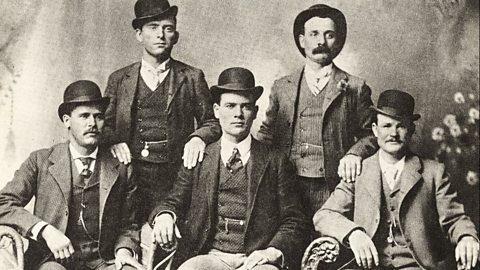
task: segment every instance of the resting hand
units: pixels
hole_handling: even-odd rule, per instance
[[[273,247],[269,247],[269,248],[261,250],[257,250],[251,253],[247,258],[244,263],[239,269],[244,270],[250,270],[254,268],[255,266],[259,265],[268,264],[266,263],[274,264],[278,262],[282,255],[281,251]]]
[[[204,141],[199,137],[193,137],[185,144],[184,151],[182,158],[183,159],[184,167],[190,169],[194,168],[197,164],[197,160],[199,163],[203,161],[204,153],[204,152],[206,145]]]
[[[132,252],[126,248],[121,248],[119,249],[118,249],[115,255],[115,265],[117,270],[122,269],[123,265],[130,265],[136,268],[136,269],[143,270],[145,269],[133,256]]]
[[[379,260],[378,253],[374,244],[370,237],[367,234],[360,230],[354,230],[350,235],[348,239],[351,248],[355,256],[355,260],[359,267],[368,269],[372,269],[377,266],[379,266]]]
[[[356,178],[356,177],[360,175],[362,169],[362,165],[361,164],[362,158],[358,156],[351,154],[347,154],[340,160],[338,170],[338,174],[342,179],[342,180],[347,182],[347,183],[351,182],[355,182]]]
[[[65,236],[62,232],[58,230],[54,227],[48,224],[42,231],[42,237],[45,241],[48,247],[53,254],[56,260],[64,260],[69,258],[74,254],[74,249],[72,244],[69,238]]]
[[[131,161],[131,154],[128,145],[125,143],[117,143],[119,144],[115,144],[110,147],[110,151],[113,156],[113,157],[117,158],[120,162],[125,164],[126,165],[130,163]]]
[[[176,238],[181,238],[181,234],[176,225],[171,214],[167,213],[163,213],[155,218],[155,223],[153,228],[154,240],[162,247],[169,249],[174,245],[174,233]]]
[[[457,245],[455,252],[455,257],[460,269],[468,270],[473,269],[476,265],[479,258],[479,243],[474,237],[470,236],[463,236]]]

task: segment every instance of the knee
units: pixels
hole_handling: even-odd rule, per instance
[[[66,268],[62,265],[56,262],[50,261],[52,262],[47,262],[42,264],[38,269],[39,270],[66,270]]]

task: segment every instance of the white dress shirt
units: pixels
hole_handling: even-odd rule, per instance
[[[250,152],[252,139],[250,134],[245,139],[237,144],[233,143],[228,140],[223,136],[221,138],[221,153],[220,151],[222,162],[226,165],[233,152],[233,149],[236,148],[239,150],[240,156],[241,161],[244,166],[248,161],[250,157]]]
[[[379,162],[381,170],[391,190],[393,190],[404,168],[405,162],[405,156],[397,162],[393,164],[387,162],[385,158],[382,156],[384,155],[382,151],[380,149],[379,154]]]
[[[169,58],[158,66],[159,67],[154,68],[153,66],[143,59],[142,59],[141,63],[140,74],[146,84],[149,88],[150,90],[155,91],[157,88],[164,80],[168,74],[170,69],[169,62],[170,64],[170,58]]]
[[[306,81],[313,95],[317,96],[325,87],[328,83],[330,79],[332,71],[332,64],[322,67],[319,71],[315,71],[309,66],[308,62],[305,66],[304,72]]]

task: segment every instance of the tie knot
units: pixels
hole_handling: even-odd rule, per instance
[[[92,172],[89,168],[91,163],[94,159],[91,157],[81,157],[79,158],[78,158],[82,163],[84,167],[83,166],[83,170],[80,172],[80,176],[81,175],[88,178],[89,177],[91,176]]]
[[[228,168],[231,172],[235,172],[239,169],[243,167],[242,161],[241,160],[241,156],[239,151],[238,148],[234,147],[232,153],[231,157],[228,159],[227,164],[227,170]]]

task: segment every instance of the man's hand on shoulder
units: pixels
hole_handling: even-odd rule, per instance
[[[195,136],[196,137],[193,137],[185,144],[184,151],[182,158],[183,159],[184,167],[191,169],[193,168],[197,165],[197,161],[199,163],[203,161],[204,153],[204,152],[206,145],[204,141],[199,137]]]
[[[282,252],[279,250],[273,247],[269,247],[269,248],[261,250],[257,250],[251,253],[247,258],[244,263],[239,269],[244,270],[248,270],[252,269],[258,265],[261,265],[269,263],[270,264],[281,264]]]
[[[480,248],[478,240],[472,236],[468,235],[461,237],[460,241],[459,241],[455,250],[455,258],[459,266],[459,269],[463,269],[468,270],[472,269],[476,266],[479,259],[479,252]]]
[[[357,176],[359,176],[361,172],[362,168],[362,158],[359,156],[351,154],[347,154],[340,160],[338,169],[338,173],[339,177],[341,177],[343,181],[344,181],[348,182],[346,183],[355,182]]]
[[[126,165],[130,163],[131,161],[131,153],[127,144],[125,143],[117,143],[119,144],[115,144],[110,147],[110,151],[113,156],[113,157],[117,158],[120,162],[125,164]]]
[[[356,229],[349,235],[348,240],[353,253],[354,253],[356,262],[358,266],[367,269],[372,269],[377,266],[379,266],[379,260],[378,253],[374,244],[370,237],[366,233],[359,229]]]
[[[53,254],[56,260],[64,260],[69,258],[74,254],[74,249],[70,239],[66,236],[60,231],[51,225],[47,225],[41,233],[42,238],[44,239],[48,247]]]
[[[125,248],[121,248],[116,251],[115,258],[115,265],[117,270],[122,269],[123,265],[130,265],[134,267],[139,270],[141,270],[145,269],[133,256],[132,252],[129,249]]]

